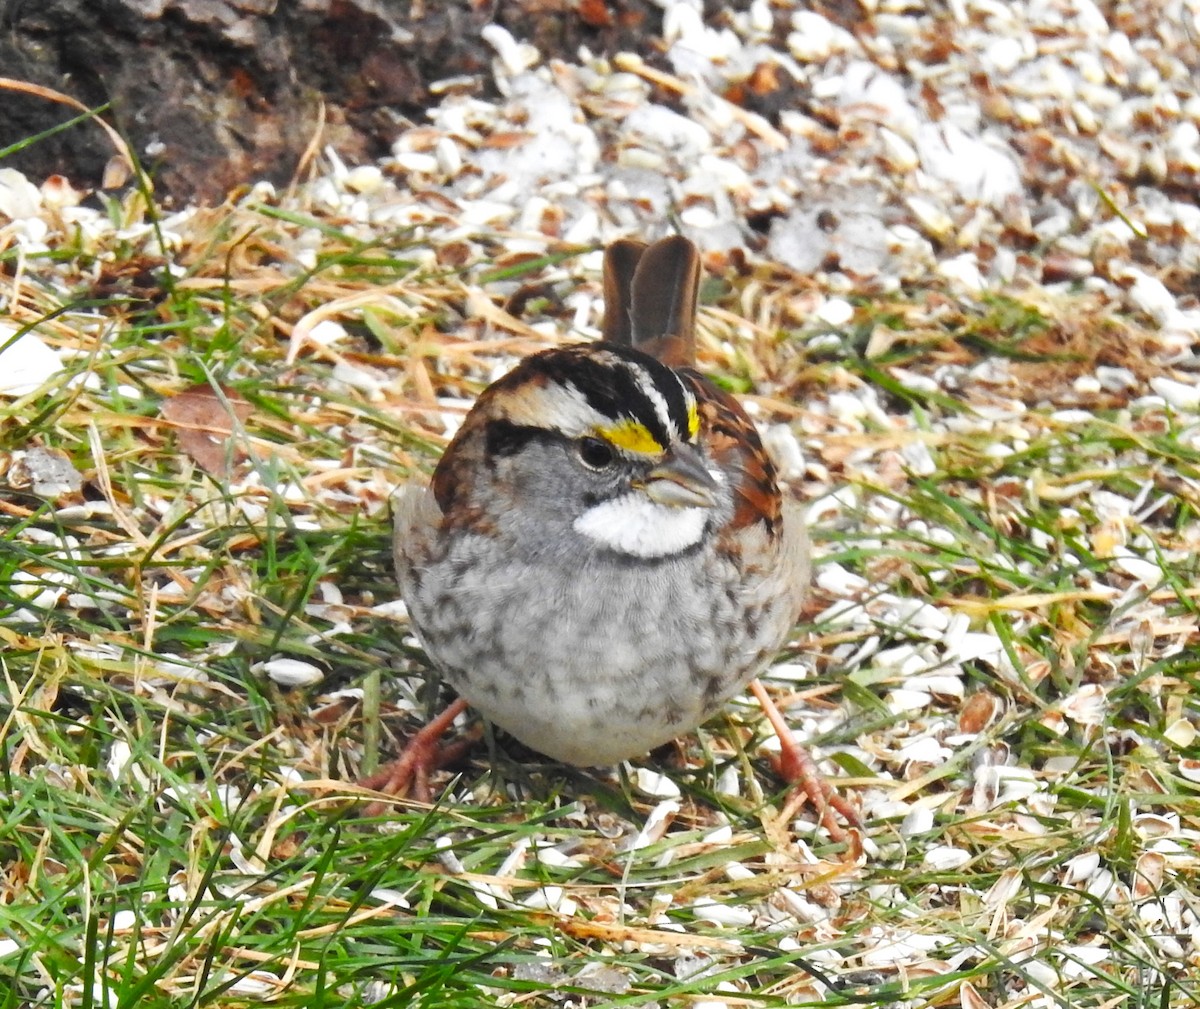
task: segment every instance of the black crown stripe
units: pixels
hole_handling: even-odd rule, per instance
[[[501,457],[513,455],[520,451],[531,441],[548,439],[549,435],[545,429],[524,425],[518,425],[506,419],[497,419],[487,422],[485,430],[485,451],[488,457]]]
[[[508,378],[515,383],[526,380],[531,374],[541,374],[554,383],[575,388],[591,408],[611,419],[630,418],[644,425],[657,442],[665,448],[675,441],[689,439],[687,396],[682,380],[670,368],[643,352],[612,344],[603,344],[547,351],[528,357]],[[656,405],[642,388],[646,378],[666,404],[668,420],[674,431],[669,431]],[[592,353],[601,348],[612,358],[598,361]]]

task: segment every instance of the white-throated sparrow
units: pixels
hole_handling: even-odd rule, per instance
[[[809,580],[808,544],[799,506],[783,491],[752,422],[738,403],[695,371],[694,321],[700,266],[696,248],[675,236],[652,244],[620,241],[605,251],[605,341],[553,349],[529,356],[483,392],[444,453],[429,484],[407,484],[394,497],[396,569],[413,627],[431,659],[463,700],[422,734],[440,733],[466,702],[519,740],[550,757],[576,765],[605,765],[640,755],[700,725],[766,666],[796,622]],[[414,759],[406,759],[364,784],[406,789]],[[825,786],[811,797],[820,806],[830,793]]]

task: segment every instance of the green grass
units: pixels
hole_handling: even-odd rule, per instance
[[[482,742],[431,808],[406,803],[367,819],[350,782],[393,751],[437,700],[406,627],[375,608],[393,600],[386,499],[395,483],[432,465],[445,438],[423,385],[461,397],[480,390],[497,358],[536,347],[530,334],[483,328],[466,304],[472,286],[531,283],[574,262],[558,252],[519,266],[443,269],[404,231],[366,242],[312,208],[246,206],[173,223],[181,245],[164,257],[153,232],[96,245],[72,234],[27,261],[11,321],[69,354],[65,372],[31,395],[0,400],[0,747],[0,1006],[399,1006],[976,1005],[1194,1006],[1197,818],[1197,517],[1195,419],[1108,398],[1079,404],[1070,382],[1128,332],[1082,301],[1034,308],[1006,298],[928,320],[921,299],[863,306],[840,351],[805,355],[803,329],[705,365],[741,387],[768,375],[762,408],[809,424],[807,498],[851,489],[854,500],[826,510],[813,532],[822,561],[866,580],[854,618],[833,617],[834,595],[819,589],[791,655],[811,676],[772,684],[873,813],[860,839],[837,844],[807,818],[781,819],[788,794],[754,746],[766,733],[747,703],[647,765],[663,771],[681,794],[665,807],[627,776],[589,775]],[[197,383],[243,397],[250,409],[228,442],[234,477],[208,472],[184,451],[163,404]],[[995,359],[1017,370],[1013,388],[923,392],[894,373]],[[78,499],[48,501],[20,480],[20,454],[37,445],[63,453],[86,480]],[[892,662],[899,653],[926,655],[924,673],[954,672],[965,686],[906,709],[889,696],[917,674]],[[838,425],[820,409],[831,390],[871,391],[897,424]],[[288,344],[304,313],[358,295],[334,316],[350,334],[329,350]],[[930,613],[999,642],[998,652],[959,659],[931,647]],[[325,675],[316,687],[284,690],[261,671],[276,656],[307,660]],[[969,423],[997,398],[1024,397],[1025,412],[991,427]],[[864,356],[873,320],[903,334],[884,358]],[[1156,585],[1141,584],[1122,567],[1119,546],[1160,567]],[[1009,765],[1035,787],[998,800]],[[925,443],[933,469],[913,473],[904,448]],[[296,255],[301,233],[320,233],[320,248],[307,266]],[[127,225],[144,220],[137,199],[109,211]],[[1055,419],[1058,406],[1092,409],[1089,422]],[[631,847],[657,807],[663,830]]]

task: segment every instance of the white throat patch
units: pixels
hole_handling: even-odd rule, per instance
[[[712,509],[697,507],[677,507],[659,504],[637,492],[631,492],[613,500],[596,505],[577,518],[573,525],[575,530],[603,547],[625,555],[646,558],[656,558],[683,551],[699,542],[703,535],[707,521],[712,514]]]

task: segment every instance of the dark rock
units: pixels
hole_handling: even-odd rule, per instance
[[[232,188],[262,179],[286,184],[317,129],[322,102],[326,119],[321,137],[351,163],[379,157],[408,122],[421,122],[435,81],[462,76],[474,78],[480,93],[490,93],[492,50],[480,38],[480,29],[493,20],[538,45],[544,57],[574,57],[581,44],[595,52],[644,51],[661,24],[661,12],[648,0],[522,0],[503,4],[477,0],[46,0],[8,5],[0,45],[0,75],[58,90],[94,108],[110,103],[109,116],[153,175],[159,196],[178,200],[221,201]],[[113,151],[111,142],[95,124],[80,124],[9,155],[2,164],[22,170],[36,182],[53,173],[64,174],[80,187],[97,187]],[[4,90],[0,104],[0,150],[19,143],[71,118],[78,112],[40,97]]]

